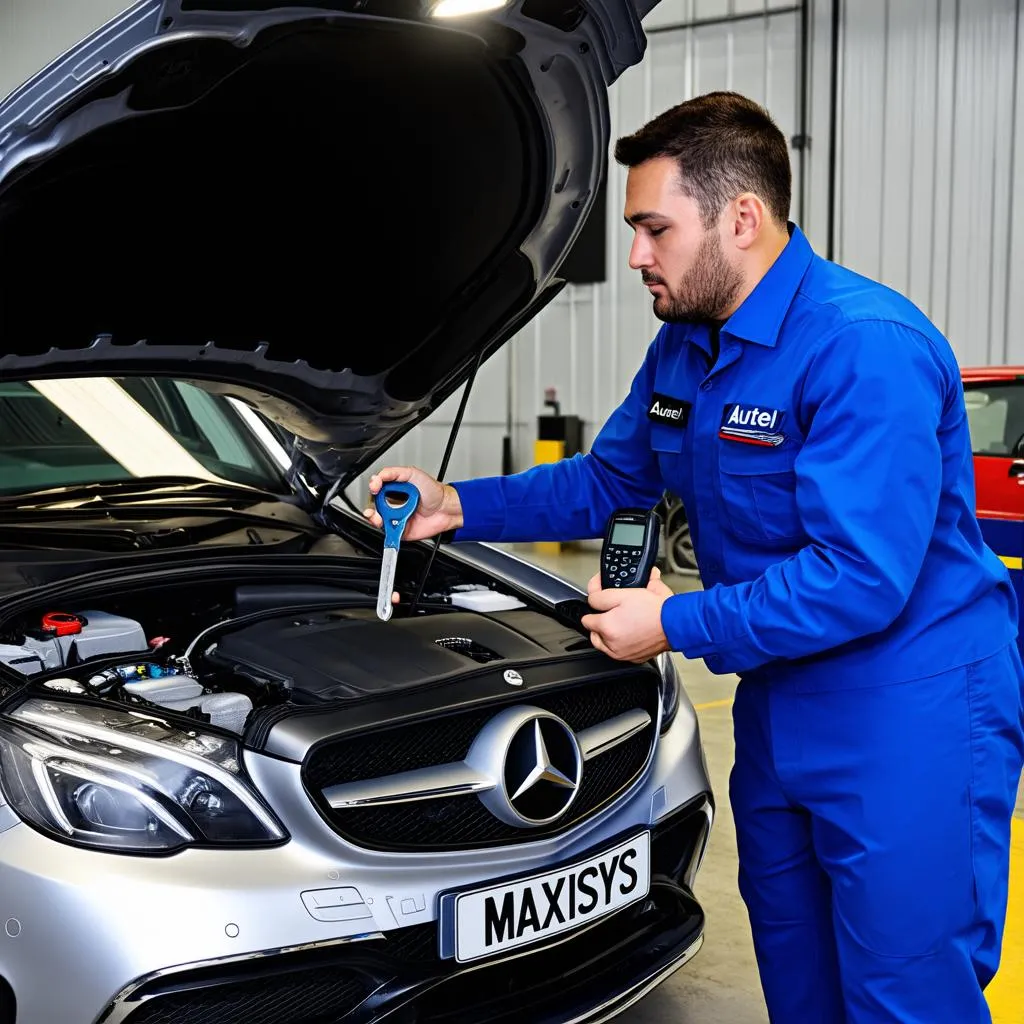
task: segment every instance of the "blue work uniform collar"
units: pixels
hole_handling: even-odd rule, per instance
[[[736,338],[768,347],[774,347],[783,322],[813,257],[813,251],[805,236],[791,221],[788,225],[790,238],[784,249],[750,294],[722,327],[722,335],[728,334]]]

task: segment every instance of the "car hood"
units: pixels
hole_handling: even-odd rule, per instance
[[[464,382],[470,371],[532,318],[563,286],[556,272],[582,226],[606,167],[609,138],[606,88],[645,51],[640,19],[650,0],[525,0],[473,17],[437,18],[429,0],[356,0],[298,5],[282,0],[180,0],[137,4],[38,74],[0,104],[0,375],[5,379],[166,374],[243,400],[296,436],[298,450],[331,479],[352,479]]]

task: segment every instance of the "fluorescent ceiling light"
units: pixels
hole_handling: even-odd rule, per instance
[[[464,16],[499,9],[506,6],[507,0],[439,0],[432,10],[433,17],[446,18]]]

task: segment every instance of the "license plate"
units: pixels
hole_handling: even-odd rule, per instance
[[[582,926],[625,907],[647,895],[650,887],[650,835],[646,832],[604,853],[557,870],[455,896],[455,956],[457,961],[466,962],[549,938]]]

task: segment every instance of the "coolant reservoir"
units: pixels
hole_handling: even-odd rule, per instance
[[[146,636],[141,624],[134,620],[97,610],[69,613],[56,610],[42,615],[38,628],[31,631],[19,645],[0,645],[0,662],[26,675],[68,666],[98,656],[146,651],[148,647]]]

